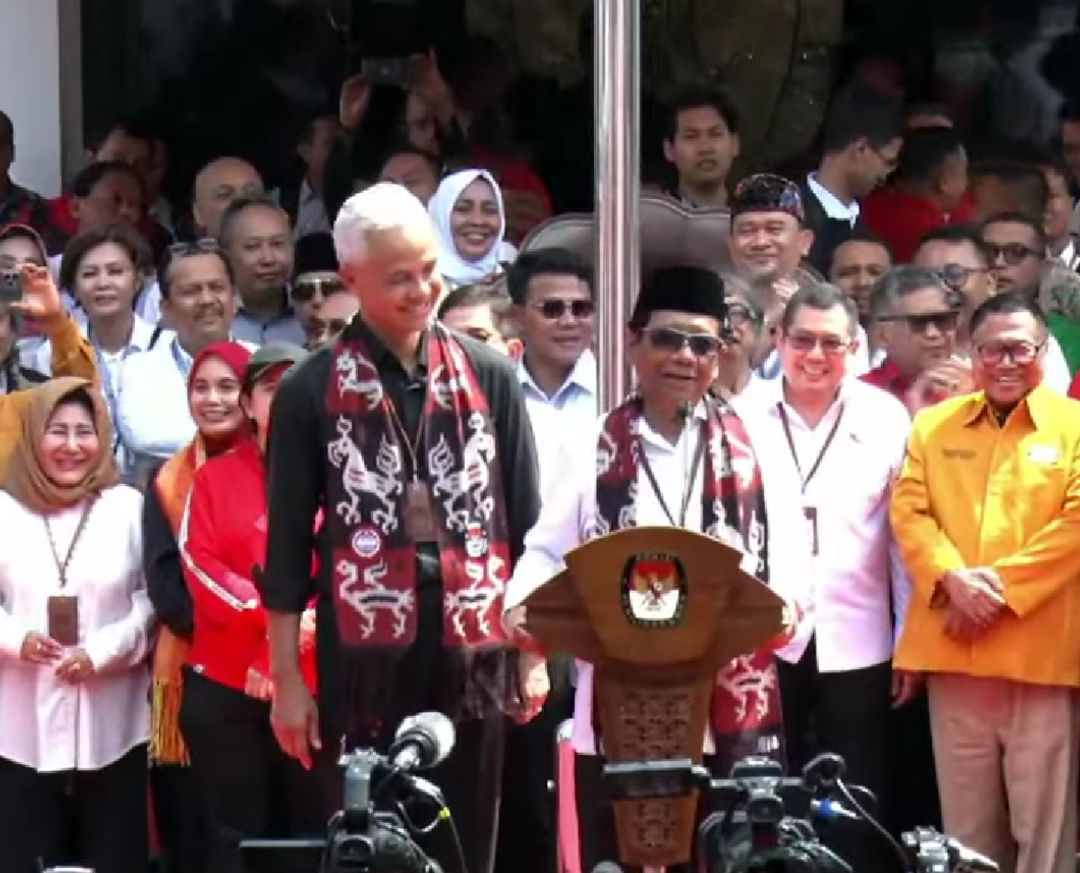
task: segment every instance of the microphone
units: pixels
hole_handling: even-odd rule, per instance
[[[397,730],[388,754],[392,766],[403,771],[432,768],[445,760],[453,748],[455,740],[455,731],[452,721],[441,712],[427,711],[404,719]]]
[[[985,871],[985,873],[997,873],[999,866],[996,862],[984,855],[966,847],[956,839],[951,837],[946,837],[945,843],[950,861],[955,863],[958,867],[973,871]]]
[[[622,868],[618,864],[611,861],[601,861],[592,869],[591,873],[623,873]]]
[[[812,815],[825,821],[845,820],[850,821],[862,821],[862,817],[839,802],[830,798],[814,799],[810,800],[810,811]]]
[[[689,420],[693,412],[694,406],[690,401],[685,401],[678,406],[678,415],[685,421]]]

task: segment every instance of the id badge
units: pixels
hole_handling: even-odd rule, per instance
[[[78,597],[60,595],[49,597],[47,601],[48,636],[64,647],[75,647],[78,643]]]
[[[806,520],[808,541],[812,556],[816,557],[819,553],[818,519],[816,507],[804,506],[803,513]]]
[[[434,513],[430,491],[425,482],[414,481],[406,484],[405,495],[405,531],[410,540],[414,543],[435,543],[437,538]]]

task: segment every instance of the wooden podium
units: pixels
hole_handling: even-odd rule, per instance
[[[783,601],[758,580],[739,569],[742,553],[708,536],[674,527],[628,528],[589,542],[565,555],[566,570],[526,598],[526,629],[547,652],[565,652],[594,665],[596,706],[605,757],[611,763],[690,760],[700,764],[716,670],[734,658],[756,649],[783,630]],[[697,791],[681,796],[614,801],[621,863],[659,868],[689,861],[691,855],[697,805]]]

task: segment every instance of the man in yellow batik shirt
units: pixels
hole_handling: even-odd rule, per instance
[[[1002,873],[1075,873],[1077,760],[1080,730],[1080,404],[1040,385],[1048,333],[1042,311],[1019,292],[1008,292],[985,301],[971,317],[974,376],[984,391],[945,401],[918,414],[911,433],[906,461],[893,493],[891,515],[894,534],[912,580],[913,590],[894,666],[927,674],[935,760],[946,832],[999,862]]]

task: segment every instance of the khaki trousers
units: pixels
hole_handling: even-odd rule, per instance
[[[1073,688],[1024,684],[1008,680],[933,673],[928,679],[932,736],[945,832],[998,862],[1002,873],[1075,873],[1077,833],[1077,772],[1080,738],[1080,694]]]

